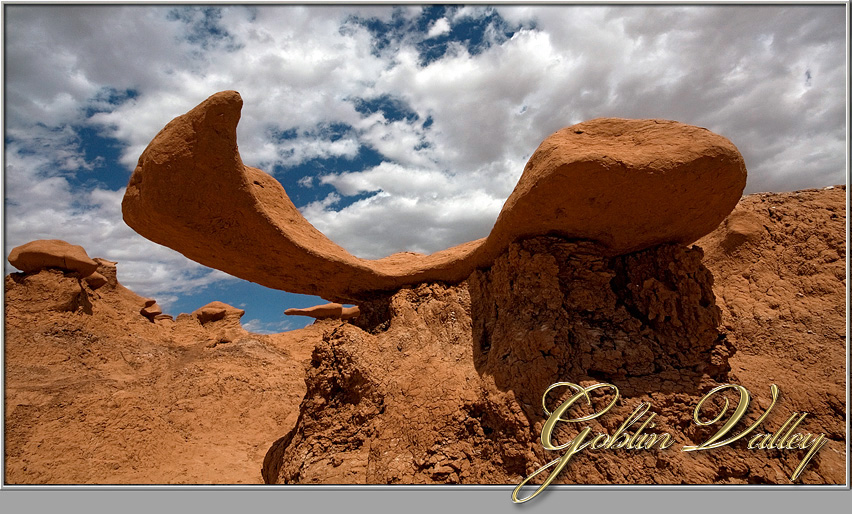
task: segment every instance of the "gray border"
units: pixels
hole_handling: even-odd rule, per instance
[[[60,486],[0,485],[0,504],[14,512],[25,511],[38,512],[79,507],[91,512],[114,512],[117,507],[124,511],[149,512],[153,509],[173,510],[178,507],[230,512],[267,507],[272,509],[397,510],[432,512],[437,509],[449,508],[459,511],[473,509],[494,512],[519,512],[530,508],[570,510],[633,510],[639,508],[664,512],[717,512],[721,509],[736,510],[770,509],[780,512],[811,510],[842,512],[841,505],[850,506],[850,457],[849,320],[850,296],[848,247],[850,223],[848,215],[850,202],[849,131],[849,1],[806,2],[798,1],[703,2],[699,1],[580,1],[568,2],[550,1],[522,2],[507,0],[454,2],[379,1],[294,2],[240,1],[179,1],[105,2],[80,0],[35,2],[5,0],[0,2],[5,12],[5,5],[166,5],[191,4],[287,5],[299,4],[324,5],[351,5],[453,3],[489,5],[507,5],[523,3],[527,5],[738,5],[846,5],[847,94],[846,219],[846,284],[846,348],[847,352],[846,417],[846,485],[685,485],[681,486],[637,485],[611,485],[589,486],[553,485],[533,501],[520,505],[512,504],[510,498],[514,485],[350,486],[299,485],[285,486],[234,486],[226,485],[204,486],[100,486],[96,485]],[[5,444],[5,401],[0,406],[0,415],[4,420],[0,433],[0,450]],[[3,211],[0,215],[5,242],[5,200]],[[5,122],[5,91],[2,92],[2,117]],[[4,353],[0,351],[0,366],[5,372]],[[5,298],[0,297],[0,308],[5,313]],[[5,335],[5,315],[0,324]],[[5,380],[0,389],[5,400]],[[2,472],[5,483],[5,451]],[[261,490],[270,492],[257,494]]]

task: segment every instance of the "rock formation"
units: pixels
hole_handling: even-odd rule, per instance
[[[676,443],[668,452],[583,452],[561,476],[559,482],[591,484],[786,484],[804,452],[752,451],[740,444],[707,452],[684,453],[676,449],[709,436],[715,428],[696,426],[689,417],[697,399],[722,380],[746,386],[754,397],[745,422],[751,422],[766,408],[770,383],[781,387],[781,400],[761,431],[775,432],[793,412],[810,412],[801,430],[826,434],[830,442],[805,469],[799,484],[844,484],[846,437],[845,187],[745,197],[727,219],[693,248],[665,245],[622,256],[604,256],[600,245],[548,236],[514,242],[491,264],[460,284],[426,283],[363,301],[359,317],[346,322],[329,318],[297,331],[269,335],[235,332],[231,342],[219,342],[235,315],[202,324],[195,315],[181,314],[173,321],[150,322],[138,313],[145,300],[116,281],[116,263],[94,258],[108,283],[95,290],[75,272],[53,268],[6,276],[5,393],[5,479],[7,484],[328,483],[514,483],[554,456],[539,447],[542,415],[538,388],[560,379],[588,383],[612,379],[624,396],[611,415],[588,424],[595,431],[612,431],[640,401],[649,401],[659,430],[675,435]]]
[[[92,272],[94,273],[84,278],[88,284],[92,289],[96,289],[108,283],[108,279],[103,275],[97,272]]]
[[[262,335],[232,328],[226,318],[201,325],[195,317],[184,313],[175,321],[165,314],[154,316],[155,324],[138,313],[147,301],[116,281],[116,263],[96,258],[99,273],[109,281],[95,290],[75,273],[53,268],[10,274],[5,279],[5,457],[4,484],[260,484],[262,459],[274,439],[294,425],[305,389],[303,372],[322,327],[311,327],[282,334]],[[229,335],[234,338],[224,344],[222,338]]]
[[[158,305],[154,299],[145,299],[144,305],[140,311],[141,314],[148,319],[153,322],[157,316],[162,315],[162,308]]]
[[[191,111],[173,120],[147,145],[130,180],[121,208],[126,223],[147,238],[174,249],[200,263],[272,288],[313,295],[344,303],[370,298],[375,291],[394,291],[403,286],[432,281],[455,283],[465,280],[475,268],[487,267],[516,240],[542,234],[597,241],[608,254],[622,254],[666,243],[689,244],[716,227],[736,204],[745,185],[746,173],[741,155],[730,141],[707,130],[671,121],[653,120],[597,119],[563,129],[546,139],[530,159],[515,190],[507,200],[489,236],[427,256],[405,252],[374,261],[356,258],[324,236],[302,217],[280,184],[267,173],[242,164],[235,135],[243,100],[236,91],[216,93]],[[215,201],[227,195],[228,201]]]
[[[223,302],[217,301],[213,301],[191,313],[203,325],[207,323],[224,319],[227,317],[233,317],[238,321],[245,313],[245,311],[231,306]]]
[[[842,484],[846,477],[845,188],[744,198],[730,216],[746,181],[743,161],[731,142],[706,130],[662,120],[595,119],[554,133],[535,151],[488,237],[426,256],[404,252],[374,261],[355,258],[326,238],[301,216],[277,180],[242,164],[235,140],[242,99],[233,91],[217,94],[163,128],[141,156],[122,205],[125,220],[138,232],[201,263],[268,286],[342,302],[358,300],[358,317],[333,303],[287,313],[313,315],[318,321],[302,331],[268,336],[247,333],[238,322],[244,311],[217,301],[168,321],[152,299],[148,302],[117,284],[114,262],[94,260],[106,283],[95,287],[64,261],[7,276],[7,479],[8,483],[159,482],[233,483],[261,480],[267,483],[516,483],[555,457],[541,447],[542,393],[553,382],[614,383],[623,397],[607,416],[587,421],[593,433],[612,433],[640,402],[650,402],[658,431],[672,434],[677,448],[706,440],[717,429],[692,423],[691,411],[704,394],[726,381],[747,386],[755,399],[744,420],[751,425],[766,408],[770,383],[780,386],[783,397],[760,430],[777,431],[793,412],[811,414],[802,431],[825,434],[828,442],[797,481],[806,484]],[[557,484],[786,484],[804,452],[750,451],[740,444],[706,452],[585,452],[560,474]],[[562,426],[560,443],[576,433]]]
[[[263,467],[267,483],[407,483],[516,483],[557,456],[542,449],[539,438],[544,420],[540,396],[551,383],[566,380],[586,385],[607,380],[620,388],[622,399],[610,415],[583,423],[595,432],[612,433],[640,402],[650,402],[657,430],[675,437],[675,451],[585,451],[562,473],[556,483],[597,484],[786,484],[805,452],[751,451],[743,443],[706,452],[680,452],[680,446],[704,442],[719,426],[699,427],[691,420],[692,410],[704,393],[724,382],[746,385],[755,399],[745,418],[750,425],[767,407],[770,383],[781,387],[781,400],[759,431],[775,432],[793,412],[810,412],[802,432],[825,434],[829,442],[797,481],[808,485],[845,482],[845,267],[844,190],[839,189],[746,197],[727,221],[693,248],[664,245],[623,256],[608,257],[597,244],[541,236],[514,243],[491,265],[460,285],[424,284],[361,303],[364,315],[353,324],[327,321],[306,373],[307,392],[296,427],[271,445]],[[559,441],[572,437],[580,428],[567,428]]]
[[[336,303],[330,303],[302,309],[293,308],[285,310],[285,315],[296,315],[312,317],[316,319],[339,319],[346,320],[354,318],[360,314],[360,310],[357,306],[351,307],[343,307],[343,305]]]
[[[77,245],[72,245],[64,241],[52,239],[50,240],[36,240],[14,248],[8,256],[8,260],[14,267],[27,273],[46,268],[57,268],[78,273],[81,278],[88,276],[97,271],[98,263],[91,259],[83,248]]]

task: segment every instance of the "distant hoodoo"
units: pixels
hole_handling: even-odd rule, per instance
[[[245,314],[245,310],[239,309],[221,301],[213,301],[193,312],[192,315],[195,316],[202,325],[211,322],[221,320],[227,317],[236,317],[237,320]]]

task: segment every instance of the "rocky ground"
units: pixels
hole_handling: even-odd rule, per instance
[[[650,402],[657,433],[669,432],[676,442],[668,450],[588,450],[575,457],[557,481],[568,483],[788,483],[805,450],[748,450],[744,441],[710,451],[680,452],[682,445],[701,443],[716,430],[691,422],[693,406],[713,387],[728,382],[744,385],[753,396],[746,420],[754,420],[769,404],[770,383],[780,387],[782,397],[756,433],[776,431],[794,411],[810,413],[797,431],[825,435],[829,440],[797,480],[807,484],[843,484],[846,434],[845,187],[745,197],[720,227],[690,248],[663,246],[616,258],[605,257],[592,243],[543,237],[515,243],[487,269],[480,269],[462,284],[427,283],[361,303],[361,316],[352,321],[322,320],[303,330],[266,336],[244,332],[233,317],[205,323],[189,315],[151,321],[139,313],[145,300],[119,285],[109,261],[98,261],[108,284],[95,289],[72,274],[53,269],[6,277],[5,381],[6,483],[516,483],[563,452],[544,451],[538,438],[544,422],[540,396],[552,382],[614,383],[622,398],[608,415],[581,424],[597,432],[612,433],[641,401]],[[567,441],[580,427],[558,427],[557,440]]]
[[[109,276],[110,282],[94,291],[74,276],[55,269],[25,275],[16,273],[6,277],[5,374],[5,481],[10,484],[161,484],[260,483],[260,464],[275,435],[293,425],[304,391],[303,370],[310,356],[311,345],[321,332],[318,326],[272,336],[247,333],[231,318],[201,324],[195,316],[183,315],[176,320],[150,321],[139,312],[145,301],[115,281],[115,268],[101,266],[101,272]]]

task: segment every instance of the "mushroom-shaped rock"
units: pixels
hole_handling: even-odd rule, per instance
[[[128,185],[121,207],[125,221],[141,235],[178,251],[198,262],[268,287],[345,302],[369,298],[371,291],[391,290],[426,281],[457,282],[466,279],[475,268],[489,266],[515,239],[549,234],[600,242],[613,256],[665,243],[690,243],[714,229],[739,201],[747,174],[742,157],[732,142],[708,130],[666,120],[596,119],[560,130],[545,140],[531,158],[488,237],[429,255],[399,253],[377,260],[358,259],[334,243],[304,219],[279,182],[266,173],[243,164],[237,149],[236,130],[243,101],[235,90],[213,95],[195,108],[167,124],[142,153]]]
[[[98,263],[91,259],[83,248],[78,245],[73,245],[61,240],[51,239],[35,240],[12,249],[8,257],[9,262],[18,269],[27,273],[37,271],[44,268],[58,268],[79,273],[79,277],[86,277],[97,271]]]
[[[202,324],[223,319],[227,317],[235,316],[238,320],[245,314],[244,310],[236,308],[220,301],[214,301],[198,309],[191,314]]]
[[[357,317],[360,313],[360,309],[356,306],[352,307],[344,307],[338,303],[330,303],[302,309],[293,308],[285,310],[285,315],[296,315],[312,317],[316,319],[339,319],[346,320]]]
[[[141,314],[153,322],[157,316],[162,315],[162,310],[160,306],[156,303],[147,304],[147,301],[146,304],[140,311]]]

